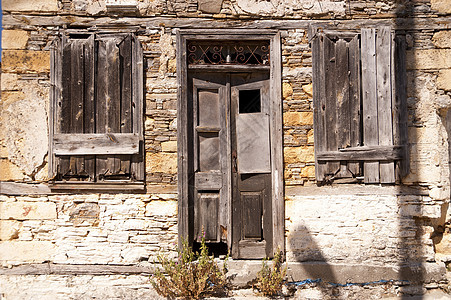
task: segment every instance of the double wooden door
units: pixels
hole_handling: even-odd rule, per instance
[[[227,244],[234,258],[259,258],[272,256],[271,157],[270,145],[269,92],[269,72],[216,72],[196,71],[189,74],[189,99],[188,110],[192,118],[189,123],[190,146],[188,151],[190,176],[189,182],[194,224],[193,223],[194,240],[198,242],[203,233],[208,242]]]

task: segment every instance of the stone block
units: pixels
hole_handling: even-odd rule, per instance
[[[449,0],[431,0],[431,9],[440,13],[446,14],[450,14],[451,12],[451,1]]]
[[[22,223],[18,221],[12,220],[0,220],[0,241],[6,241],[10,240],[17,239],[19,235],[19,231],[22,225]]]
[[[303,168],[302,168],[301,172],[301,176],[304,177],[314,178],[315,176],[315,167],[313,166],[307,166]]]
[[[148,173],[158,173],[177,174],[177,153],[146,153],[146,168]]]
[[[122,231],[118,232],[110,233],[108,236],[108,240],[109,242],[118,243],[127,243],[129,239],[130,233],[126,231]]]
[[[282,91],[283,99],[286,99],[292,96],[293,93],[293,89],[290,83],[284,82],[282,86]]]
[[[313,93],[312,84],[306,84],[308,85],[303,85],[302,88],[305,93],[309,96],[312,97],[313,95]]]
[[[220,12],[221,10],[223,1],[221,0],[199,0],[198,3],[199,10],[203,12],[208,13],[216,14]]]
[[[137,263],[143,260],[147,260],[148,259],[150,255],[150,251],[148,250],[144,247],[132,247],[134,248],[129,248],[122,250],[120,255],[125,263]]]
[[[13,163],[6,159],[0,159],[0,181],[21,180],[25,179],[26,175],[14,164]]]
[[[435,69],[447,69],[451,68],[451,49],[427,49],[425,50],[413,50],[407,51],[407,69],[411,70],[420,69],[426,70]]]
[[[284,150],[284,160],[286,164],[304,163],[309,162],[314,162],[314,147],[310,146],[307,146],[303,147],[286,147]]]
[[[309,144],[313,144],[314,142],[314,132],[313,130],[309,130],[308,134],[307,135],[307,143]]]
[[[12,73],[16,72],[21,73],[48,73],[50,70],[50,52],[46,51],[15,50],[3,50],[2,53],[2,72],[8,73]]]
[[[440,31],[434,34],[432,41],[437,48],[451,48],[451,30],[447,30],[445,31]],[[449,1],[449,5],[451,6],[451,1]]]
[[[25,98],[25,94],[21,91],[2,91],[1,96],[4,104],[7,105],[11,104],[15,102],[23,100]]]
[[[18,90],[19,89],[18,80],[18,75],[13,73],[5,73],[1,75],[1,90],[4,91]],[[2,94],[2,98],[3,100],[3,96]]]
[[[311,112],[287,112],[283,114],[284,121],[284,125],[287,126],[296,126],[309,125],[313,125],[313,113]]]
[[[48,241],[5,241],[0,243],[0,261],[17,262],[40,263],[51,260],[51,259],[55,252],[55,245]]]
[[[146,211],[145,215],[148,216],[152,216],[156,215],[161,216],[173,216],[177,215],[177,202],[175,201],[152,201],[148,203],[146,207]]]
[[[437,81],[437,88],[442,89],[447,91],[451,91],[451,69],[446,69],[448,70],[440,70],[438,74]]]
[[[69,209],[69,220],[73,222],[74,226],[94,226],[98,225],[99,219],[100,208],[98,204],[94,203],[80,203],[75,205]]]
[[[177,141],[166,141],[168,142],[163,142],[161,143],[161,147],[163,152],[177,152]]]
[[[437,236],[433,238],[436,253],[441,256],[451,256],[451,233],[445,231],[442,236]]]
[[[441,210],[442,210],[440,205],[425,205],[409,204],[407,205],[402,205],[399,212],[401,216],[426,217],[429,218],[439,218],[441,215]]]
[[[2,35],[2,48],[5,49],[26,49],[29,37],[28,32],[23,30],[3,30]]]
[[[4,11],[21,12],[58,12],[58,0],[2,0],[2,8]]]
[[[57,217],[56,208],[56,204],[52,202],[11,202],[7,203],[0,203],[0,219],[6,220],[9,219],[23,220],[38,219],[38,220],[45,219],[54,219]]]

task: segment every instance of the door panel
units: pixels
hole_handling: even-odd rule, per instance
[[[269,73],[235,73],[191,72],[189,76],[190,87],[192,91],[190,98],[192,106],[192,180],[194,215],[194,240],[198,242],[203,233],[208,242],[226,242],[231,249],[233,258],[244,258],[259,259],[272,255],[271,168],[269,101]]]
[[[240,174],[251,173],[270,173],[271,169],[270,160],[269,120],[269,117],[263,113],[251,113],[247,114],[238,114],[236,117],[237,152],[237,161],[238,171]]]
[[[192,175],[194,201],[194,239],[199,242],[203,234],[208,242],[214,242],[227,241],[229,198],[228,186],[230,181],[226,175],[228,169],[227,156],[228,132],[226,128],[226,112],[224,108],[227,104],[226,76],[222,74],[208,73],[193,73],[189,78],[192,89],[192,104],[193,110],[192,114],[193,122],[193,156],[194,161]]]
[[[237,167],[232,169],[232,189],[233,193],[232,208],[232,221],[233,231],[232,258],[257,259],[271,256],[272,247],[271,180],[271,164],[269,118],[269,73],[237,73],[231,75],[231,120],[232,128],[231,132],[232,142],[232,165]]]
[[[207,241],[212,241],[217,239],[218,235],[218,214],[219,196],[219,192],[198,192],[197,203],[198,221],[197,228],[199,228],[198,233],[203,232]]]

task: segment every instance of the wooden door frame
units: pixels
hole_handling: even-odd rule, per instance
[[[284,230],[284,192],[283,169],[283,136],[282,107],[281,52],[280,33],[276,30],[226,29],[194,29],[190,30],[181,29],[177,30],[177,80],[178,86],[177,119],[178,163],[178,224],[179,248],[183,239],[191,242],[193,238],[194,226],[194,203],[190,202],[189,169],[188,162],[189,156],[188,129],[188,89],[187,40],[268,40],[270,44],[270,64],[269,68],[270,94],[270,119],[272,194],[273,251],[284,251],[285,247]],[[212,70],[222,71],[237,70],[250,71],[254,66],[210,66],[203,67]],[[261,69],[261,65],[254,68]]]

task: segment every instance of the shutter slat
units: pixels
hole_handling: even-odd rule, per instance
[[[65,72],[62,72],[62,97],[58,115],[59,131],[56,132],[66,133],[70,133],[70,127],[71,121],[70,117],[71,113],[71,47],[71,42],[62,45],[63,48],[62,53],[62,68]],[[70,158],[57,158],[57,171],[58,177],[63,176],[69,172],[70,168]]]
[[[108,82],[108,59],[107,43],[105,39],[97,39],[97,60],[96,71],[97,77],[96,100],[96,133],[107,133],[108,114],[107,108]],[[107,172],[107,157],[98,155],[96,158],[96,175],[98,179],[103,179],[103,175]]]
[[[106,71],[104,75],[107,77],[107,86],[105,98],[106,104],[106,115],[107,113],[106,128],[107,132],[121,132],[120,123],[121,122],[120,115],[121,98],[120,87],[120,54],[117,46],[120,42],[117,37],[112,39],[108,38],[106,43],[107,59]],[[120,158],[116,156],[108,156],[106,164],[107,169],[105,175],[117,175],[120,170]]]
[[[84,75],[84,52],[83,50],[84,40],[74,40],[71,44],[71,65],[70,98],[71,112],[69,115],[71,119],[70,129],[69,133],[83,133],[84,109],[84,84],[85,80]]]
[[[338,150],[338,145],[337,140],[338,136],[337,119],[337,105],[336,64],[336,44],[327,37],[324,37],[325,77],[325,121],[326,126],[325,130],[326,140],[326,151],[334,151]],[[340,162],[329,162],[327,168],[327,175],[334,175],[340,168]]]
[[[144,76],[143,71],[143,54],[140,42],[135,36],[133,36],[132,43],[132,64],[132,100],[133,132],[139,134],[141,142],[143,138],[143,88],[144,90],[143,81]],[[132,156],[131,172],[133,177],[137,180],[141,181],[144,180],[145,175],[144,164],[144,143],[140,143],[140,155],[136,155]]]
[[[120,129],[122,133],[128,133],[133,132],[132,119],[132,70],[131,66],[132,62],[131,43],[131,35],[127,35],[122,41],[119,46],[120,58],[121,97],[120,114]],[[131,162],[131,156],[125,156],[121,157],[120,164],[119,173],[126,174],[130,174]]]
[[[385,26],[378,29],[376,44],[377,70],[378,114],[379,145],[393,145],[392,105],[391,92],[391,36],[390,27]],[[392,162],[380,162],[380,183],[395,183],[394,163]]]
[[[95,51],[95,40],[94,35],[91,35],[84,44],[84,78],[85,76],[84,85],[84,133],[95,133]],[[84,168],[86,172],[89,176],[90,182],[95,180],[95,155],[89,155],[84,157]]]
[[[55,155],[97,155],[116,154],[120,155],[127,154],[138,154],[139,150],[139,137],[137,134],[129,133],[124,134],[120,133],[113,134],[54,134],[54,151]]]
[[[313,104],[314,118],[314,125],[315,159],[319,153],[326,150],[325,135],[325,116],[323,106],[325,107],[325,87],[324,82],[325,82],[324,49],[324,36],[322,33],[318,33],[312,40],[312,54],[314,52],[312,64],[313,88],[314,100]],[[315,169],[316,179],[319,182],[324,181],[326,173],[326,163],[320,162],[316,159]]]
[[[349,55],[349,94],[350,102],[349,106],[350,124],[350,146],[353,147],[361,146],[361,134],[360,105],[361,101],[360,92],[360,41],[357,34],[349,43],[348,47]],[[360,163],[348,163],[348,170],[356,176],[361,176]]]
[[[362,73],[362,83],[363,97],[362,101],[363,107],[363,131],[364,145],[369,146],[379,145],[378,144],[377,101],[376,68],[376,55],[375,51],[376,35],[375,29],[361,29],[361,51]],[[364,183],[379,183],[379,162],[364,162]]]
[[[71,121],[70,126],[70,133],[83,133],[84,109],[84,80],[85,82],[84,73],[84,65],[83,40],[74,40],[71,45],[71,80],[70,84],[71,88],[70,99],[71,110],[70,117]],[[76,156],[70,156],[70,175],[75,176],[79,175],[86,176],[87,174],[84,169],[84,157]]]
[[[336,61],[335,65],[336,83],[336,104],[337,114],[336,118],[337,122],[337,148],[345,148],[350,147],[351,143],[350,130],[351,122],[349,90],[349,70],[348,51],[347,42],[343,39],[339,39],[336,43],[336,55],[335,53]],[[340,172],[337,177],[352,177],[347,168],[348,164],[344,161],[340,161]]]

